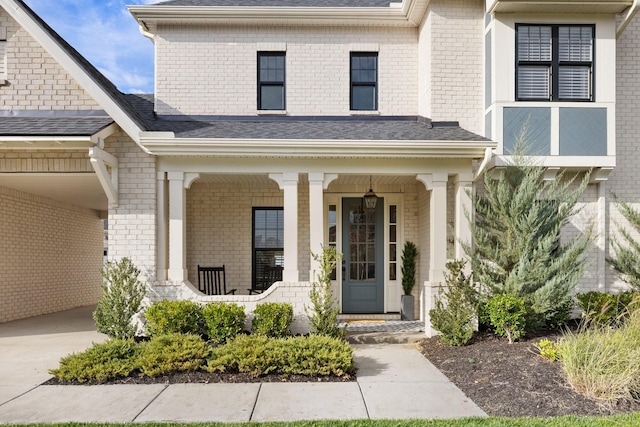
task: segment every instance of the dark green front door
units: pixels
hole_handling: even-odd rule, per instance
[[[384,199],[378,198],[375,210],[365,210],[362,198],[344,198],[343,203],[343,257],[342,309],[343,313],[384,313],[384,267],[383,212]]]

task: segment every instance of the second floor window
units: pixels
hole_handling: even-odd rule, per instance
[[[258,110],[285,110],[285,52],[258,52]]]
[[[544,101],[593,101],[594,25],[525,25],[519,24],[517,28],[517,52],[516,99],[521,100]]]
[[[359,53],[353,52],[350,59],[351,88],[350,101],[350,110],[377,110],[377,79],[378,75],[377,70],[378,54],[374,52]]]

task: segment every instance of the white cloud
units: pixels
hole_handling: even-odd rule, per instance
[[[158,1],[152,0],[34,0],[26,0],[27,4],[46,22],[118,87],[122,92],[153,92],[153,44],[140,34],[137,24],[126,8],[126,4],[150,4]]]

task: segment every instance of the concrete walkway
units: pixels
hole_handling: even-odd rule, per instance
[[[486,415],[410,344],[353,344],[358,372],[357,382],[341,383],[278,383],[64,386],[45,386],[39,385],[51,377],[46,370],[57,366],[60,357],[86,349],[92,342],[105,341],[105,337],[95,331],[89,307],[0,325],[0,423],[73,422],[132,422],[163,421],[180,422],[203,421],[285,421],[327,419],[345,419],[454,418]]]

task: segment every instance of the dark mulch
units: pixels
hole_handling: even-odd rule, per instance
[[[501,339],[490,333],[477,333],[469,345],[458,347],[443,344],[438,337],[424,339],[418,343],[423,354],[470,398],[489,415],[513,417],[521,416],[544,417],[567,415],[585,416],[590,415],[605,415],[640,411],[640,404],[627,402],[608,407],[574,392],[566,380],[560,363],[550,361],[537,354],[534,344],[544,338],[556,340],[560,337],[559,333],[540,334],[510,345],[506,339]]]
[[[103,382],[94,381],[81,383],[76,381],[66,381],[60,380],[54,377],[42,384],[47,385],[88,385],[111,384],[164,384],[197,383],[207,384],[218,383],[250,383],[273,382],[347,382],[356,381],[355,375],[341,377],[335,376],[314,376],[295,375],[285,376],[272,374],[257,376],[253,376],[246,373],[210,373],[203,371],[197,371],[193,372],[182,372],[153,377],[134,375],[124,378]]]

